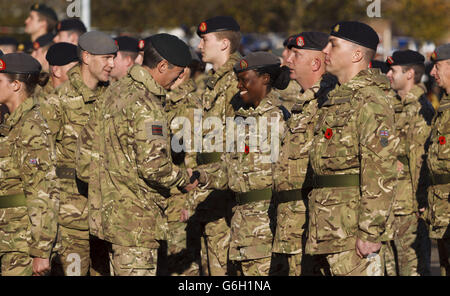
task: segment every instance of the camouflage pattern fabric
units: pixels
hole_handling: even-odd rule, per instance
[[[53,86],[52,79],[51,75],[48,81],[45,86],[41,87],[38,84],[36,87],[34,92],[33,97],[37,97],[43,100],[49,95],[54,93],[55,92],[55,88]]]
[[[384,272],[383,268],[384,264],[383,259],[384,247],[383,245],[378,254],[373,257],[369,258],[360,258],[354,250],[346,251],[334,254],[327,255],[327,260],[330,266],[331,275],[336,276],[383,276]]]
[[[291,80],[287,88],[283,90],[276,90],[280,95],[280,99],[282,103],[282,105],[288,109],[289,110],[291,110],[292,106],[297,103],[297,101],[302,90],[302,88],[296,80]]]
[[[2,255],[1,260],[1,276],[32,276],[32,258],[28,253],[18,252],[9,252]]]
[[[110,253],[111,273],[112,276],[156,276],[157,266],[157,249],[138,247],[126,247],[113,244],[112,247],[112,252]]]
[[[100,184],[98,196],[101,197],[98,223],[105,240],[115,245],[126,247],[135,247],[151,249],[157,249],[159,245],[157,240],[167,240],[167,219],[164,215],[163,211],[167,206],[166,198],[170,196],[170,189],[175,186],[184,187],[188,182],[188,176],[185,170],[172,164],[168,134],[167,120],[161,102],[166,94],[166,90],[159,86],[146,69],[135,64],[129,71],[127,75],[109,88],[103,97],[104,103],[97,122],[100,126],[100,145],[98,169]]]
[[[203,229],[203,236],[201,252],[203,271],[208,274],[214,276],[226,275],[228,267],[228,252],[230,236],[230,224],[232,208],[235,204],[234,199],[231,192],[227,191],[207,190],[200,187],[192,193],[192,201],[193,215],[187,224],[200,224],[192,227]],[[203,117],[203,122],[209,117],[217,117],[221,119],[223,125],[220,131],[224,136],[225,132],[226,117],[234,117],[234,112],[233,105],[235,103],[235,94],[239,92],[237,87],[238,81],[233,69],[234,64],[242,58],[238,53],[233,53],[226,63],[216,71],[212,69],[208,72],[208,76],[206,80],[206,88],[202,95]],[[225,152],[225,138],[223,138],[223,142],[219,144]],[[203,128],[203,135],[207,135],[211,131]],[[205,151],[203,146],[203,152],[213,152],[211,151]]]
[[[30,257],[49,258],[56,238],[57,226],[57,215],[59,204],[59,197],[55,169],[56,162],[54,148],[49,131],[39,111],[39,106],[34,105],[33,99],[28,98],[11,114],[7,118],[0,128],[0,199],[10,195],[24,193],[27,205],[23,206],[0,208],[0,256],[2,256],[2,269],[6,274],[17,275],[28,273],[27,261],[24,256]],[[21,262],[16,266],[8,266],[12,262]]]
[[[200,166],[201,175],[200,182],[208,188],[224,189],[228,188],[237,193],[244,193],[273,187],[273,165],[270,152],[264,151],[259,147],[249,147],[249,152],[231,152],[222,154],[222,162],[207,166]],[[272,200],[263,200],[237,205],[233,209],[233,214],[231,222],[231,235],[229,255],[230,260],[241,261],[249,261],[245,264],[251,264],[250,260],[256,260],[271,257],[274,226],[274,210]],[[274,141],[280,141],[286,128],[283,114],[279,107],[280,103],[277,92],[270,92],[261,102],[257,108],[240,109],[236,112],[236,116],[245,119],[253,116],[257,121],[262,117],[266,117],[268,125],[272,125],[274,120],[278,125],[278,134],[274,136]],[[249,126],[246,125],[245,145],[249,146]],[[267,126],[267,143],[271,146],[271,128]],[[257,143],[262,143],[260,138]],[[266,268],[270,269],[270,263]],[[236,146],[234,151],[238,151]]]
[[[426,217],[430,225],[430,238],[437,239],[439,251],[441,268],[441,275],[450,275],[450,265],[449,260],[450,256],[450,232],[449,228],[450,216],[450,183],[446,184],[436,184],[429,187],[428,196],[428,209]],[[450,136],[450,97],[447,93],[442,99],[432,126],[433,126],[430,138],[430,145],[428,155],[428,166],[432,180],[435,175],[450,175],[450,146],[449,142]]]
[[[195,237],[199,238],[200,234],[199,231],[192,233],[194,229],[191,227],[187,228],[186,222],[180,222],[181,212],[192,208],[189,204],[191,193],[182,194],[174,187],[171,195],[167,202],[167,208],[165,212],[168,219],[168,227],[169,231],[168,244],[168,271],[170,275],[187,275],[189,276],[200,275],[199,259],[200,251],[200,242],[195,243]],[[200,98],[196,92],[196,86],[194,80],[188,80],[175,89],[169,92],[166,97],[164,109],[168,118],[171,143],[182,141],[184,148],[182,152],[176,153],[172,148],[171,152],[173,161],[176,165],[188,168],[193,168],[197,165],[195,152],[189,152],[193,150],[194,128],[194,117],[196,109],[201,115],[202,109]],[[186,125],[190,125],[190,130],[186,129]],[[184,119],[182,123],[177,121],[182,118]],[[189,236],[190,241],[186,242]]]
[[[356,238],[366,241],[377,242],[386,241],[392,238],[392,231],[389,226],[393,218],[392,207],[396,189],[397,167],[396,150],[400,140],[396,137],[392,102],[394,98],[387,78],[376,71],[370,69],[359,72],[354,78],[331,91],[328,95],[328,99],[319,110],[317,122],[314,129],[314,137],[309,156],[313,171],[316,176],[358,175],[359,186],[335,187],[331,184],[314,188],[309,196],[309,230],[306,250],[307,254],[321,254],[340,253],[348,251],[355,253]]]

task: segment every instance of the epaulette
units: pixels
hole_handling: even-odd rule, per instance
[[[289,120],[290,116],[291,118],[291,113],[289,112],[287,108],[282,105],[279,105],[278,108],[282,111],[284,120],[286,121]]]

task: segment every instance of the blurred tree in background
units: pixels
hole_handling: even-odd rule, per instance
[[[328,32],[333,24],[340,20],[367,20],[366,8],[371,2],[364,0],[91,0],[92,12],[92,26],[100,30],[119,32],[125,31],[139,33],[150,30],[155,32],[160,28],[171,28],[183,25],[189,28],[196,27],[201,20],[218,15],[233,15],[240,24],[242,31],[248,33],[253,32],[257,33],[280,32],[287,34],[298,32],[304,30],[316,30]],[[381,18],[392,21],[394,34],[408,36],[421,40],[437,41],[449,34],[450,22],[450,0],[380,0],[381,6]],[[9,32],[3,27],[23,28],[25,19],[29,12],[29,7],[37,1],[25,0],[0,0],[0,33],[5,34]],[[40,0],[48,5],[54,7],[60,18],[65,18],[67,6],[71,3],[64,0]]]

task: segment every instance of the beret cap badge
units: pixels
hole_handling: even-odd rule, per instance
[[[302,47],[305,45],[305,42],[303,37],[302,36],[298,36],[300,37],[297,37],[296,42],[297,46]]]
[[[240,65],[241,69],[245,69],[248,68],[248,64],[247,61],[243,60],[240,62]]]
[[[3,60],[0,59],[0,71],[7,69],[6,68],[6,66]]]
[[[394,63],[394,61],[392,57],[390,55],[387,59],[387,63],[392,64]]]
[[[202,32],[206,32],[207,30],[207,26],[206,22],[202,22],[199,26],[199,31]]]
[[[38,42],[34,42],[33,44],[33,48],[36,50],[40,48],[40,44]]]
[[[138,45],[139,49],[143,50],[145,46],[145,41],[144,40],[140,40]]]
[[[338,23],[334,28],[334,32],[339,32],[340,26]]]

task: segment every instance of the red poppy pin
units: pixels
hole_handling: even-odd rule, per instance
[[[138,45],[139,49],[143,50],[145,46],[145,41],[144,40],[140,40]]]
[[[325,137],[326,139],[330,139],[333,135],[333,133],[332,129],[328,128],[327,128],[325,132]]]
[[[3,60],[1,58],[0,61],[0,71],[7,69],[6,68],[6,66]]]
[[[202,32],[206,32],[207,30],[207,24],[204,22],[202,22],[199,26],[199,31]]]
[[[118,46],[119,46],[118,42],[119,41],[115,40],[115,45]]]
[[[297,46],[299,47],[303,47],[305,44],[304,38],[302,36],[298,36],[300,37],[297,37],[296,42]]]
[[[241,60],[240,65],[241,69],[243,70],[247,68],[248,67],[248,63],[244,60]]]
[[[372,62],[370,62],[368,68],[372,68]]]
[[[446,144],[446,138],[444,136],[440,136],[439,138],[439,142],[441,146],[442,145]]]
[[[39,49],[40,45],[38,42],[34,42],[33,44],[33,48],[36,50]]]
[[[249,152],[249,146],[247,145],[245,145],[245,149],[244,152],[245,154],[249,154],[250,150]]]
[[[391,57],[393,56],[389,56],[387,59],[387,63],[391,64],[391,66],[394,62],[393,58]]]

